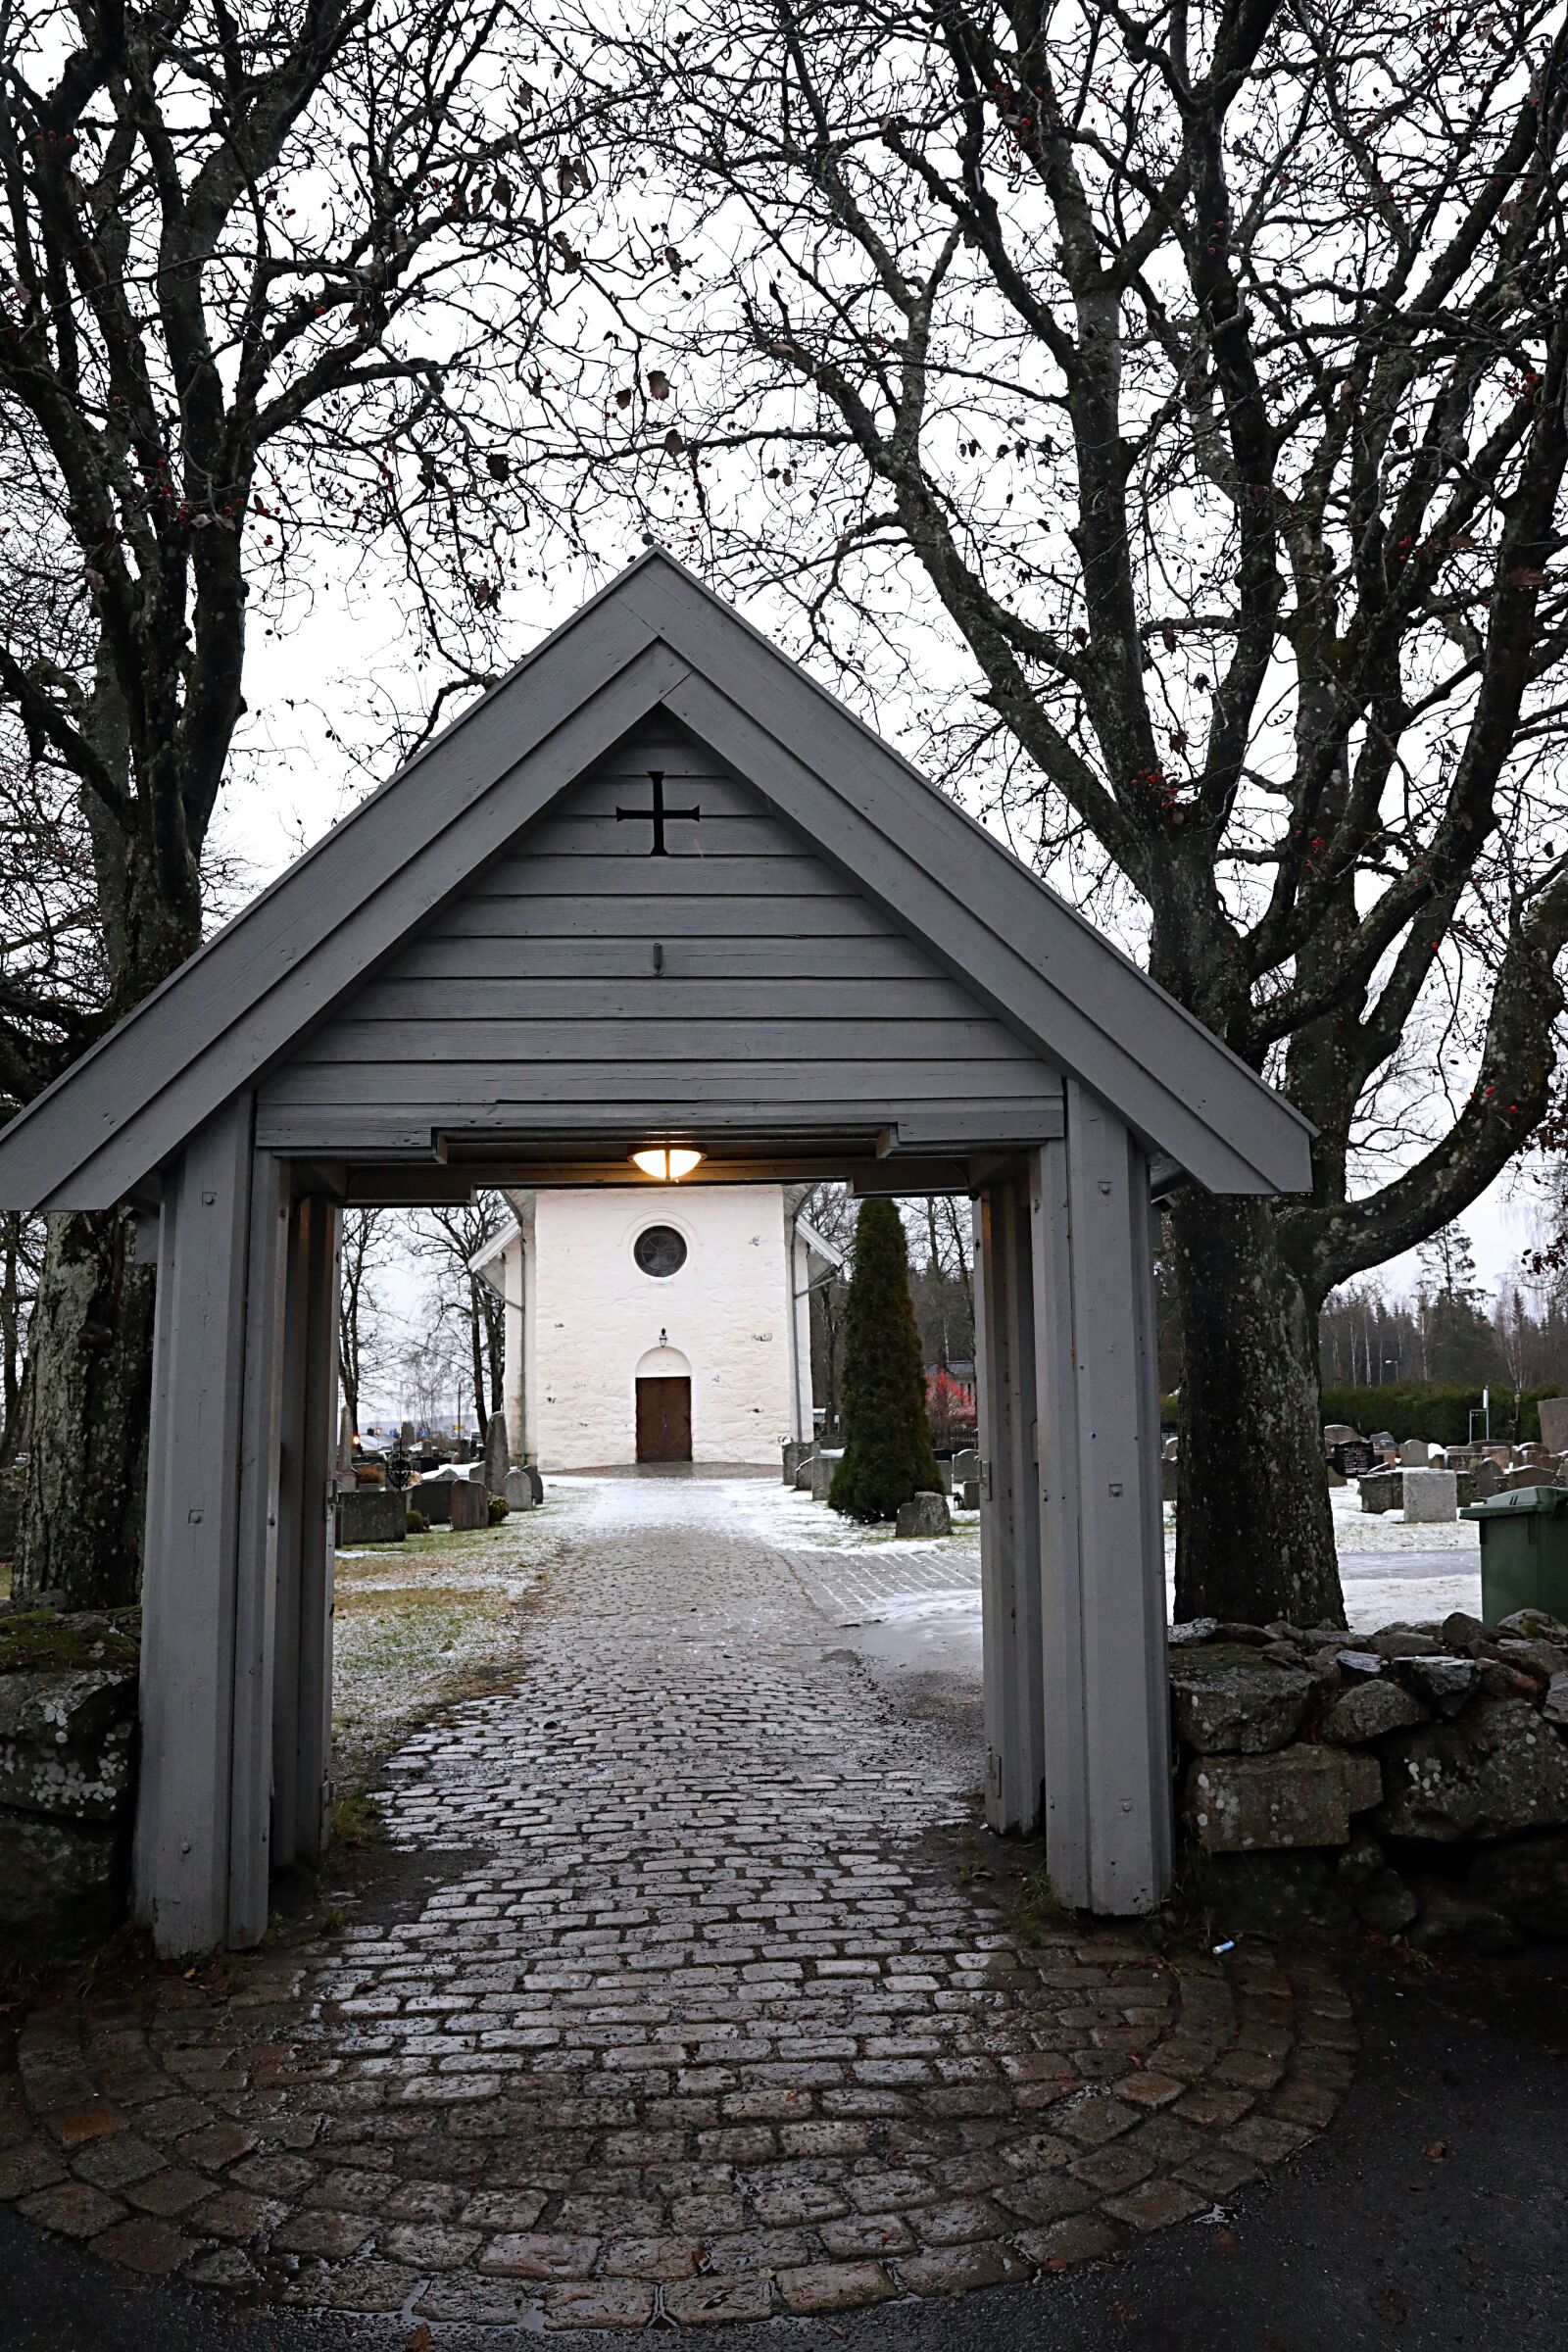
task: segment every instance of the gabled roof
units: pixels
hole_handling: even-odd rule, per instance
[[[1213,1192],[1260,1194],[1308,1190],[1310,1124],[1057,895],[662,548],[653,548],[557,630],[420,755],[310,850],[27,1108],[0,1135],[0,1204],[21,1209],[110,1206],[148,1179],[220,1105],[271,1067],[626,730],[661,705],[713,754],[750,780],[810,842],[1045,1057],[1097,1092],[1154,1149]]]

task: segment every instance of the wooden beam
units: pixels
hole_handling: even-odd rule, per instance
[[[1023,1184],[992,1184],[979,1194],[975,1209],[976,1375],[982,1460],[981,1522],[984,1693],[987,1747],[986,1816],[996,1832],[1031,1832],[1039,1820],[1044,1770],[1039,1490],[1035,1454],[1037,1404],[1030,1200]]]
[[[248,1270],[245,1296],[239,1509],[234,1567],[234,1686],[227,1915],[224,1941],[231,1948],[249,1948],[264,1939],[270,1916],[270,1830],[280,1449],[285,1352],[284,1320],[291,1203],[288,1168],[269,1153],[254,1153],[251,1173]]]
[[[1145,1912],[1162,1900],[1170,1882],[1172,1844],[1165,1601],[1149,1166],[1123,1122],[1087,1089],[1068,1082],[1065,1136],[1038,1153],[1033,1190],[1036,1386],[1041,1398],[1042,1571],[1047,1863],[1053,1885],[1068,1904],[1115,1916]]]
[[[272,1856],[277,1868],[317,1855],[321,1847],[328,1773],[332,1586],[333,1494],[337,1398],[337,1260],[340,1215],[335,1201],[309,1196],[295,1203],[289,1246],[277,1584],[278,1592],[273,1724]]]
[[[133,1867],[135,1911],[165,1955],[221,1947],[227,1938],[236,1666],[236,1577],[242,1487],[245,1306],[248,1274],[253,1099],[243,1094],[194,1134],[169,1174],[160,1220],[141,1646],[141,1754]]]

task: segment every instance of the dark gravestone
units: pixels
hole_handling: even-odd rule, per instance
[[[414,1505],[421,1511],[430,1526],[450,1526],[452,1522],[451,1480],[432,1478],[421,1481],[411,1496]]]
[[[1358,1478],[1374,1470],[1376,1458],[1371,1445],[1363,1439],[1356,1438],[1338,1442],[1330,1448],[1328,1458],[1334,1469],[1347,1479]]]
[[[407,1495],[401,1491],[388,1487],[371,1487],[336,1496],[336,1543],[341,1548],[366,1544],[404,1542],[407,1534]]]
[[[466,1531],[486,1527],[489,1522],[489,1494],[482,1481],[459,1478],[448,1482],[451,1499],[451,1521],[454,1531]]]

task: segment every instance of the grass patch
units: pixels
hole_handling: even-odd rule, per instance
[[[330,1829],[332,1845],[353,1850],[361,1850],[383,1842],[386,1835],[385,1821],[377,1800],[368,1789],[356,1787],[337,1796],[332,1807]]]
[[[1006,1915],[1006,1927],[1019,1940],[1027,1944],[1039,1944],[1075,1915],[1056,1891],[1047,1871],[1042,1867],[1022,1875]]]

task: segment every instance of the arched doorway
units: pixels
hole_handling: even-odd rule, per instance
[[[689,1462],[693,1459],[692,1433],[692,1377],[689,1359],[677,1348],[663,1346],[647,1350],[637,1364],[635,1376],[636,1459],[639,1464]]]

